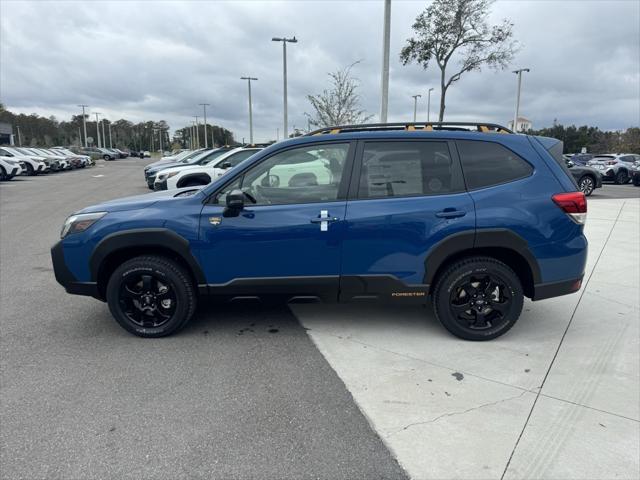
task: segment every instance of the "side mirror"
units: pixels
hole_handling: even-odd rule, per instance
[[[232,167],[232,166],[230,162],[224,162],[218,167],[222,169],[227,169]]]
[[[574,162],[569,160],[568,162],[567,160],[567,166],[570,168],[574,166],[575,165]]]
[[[261,186],[264,187],[273,187],[271,188],[279,187],[280,183],[280,177],[276,175],[266,175],[261,181]]]
[[[241,211],[244,207],[244,202],[245,196],[241,189],[235,189],[227,194],[226,199],[226,205],[228,209],[232,210]]]

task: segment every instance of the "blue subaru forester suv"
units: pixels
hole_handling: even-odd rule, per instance
[[[420,124],[380,124],[332,127],[272,145],[234,167],[227,174],[203,188],[154,193],[111,201],[81,210],[65,220],[60,241],[51,249],[56,278],[69,293],[93,296],[107,302],[114,317],[127,331],[143,337],[159,337],[178,331],[193,316],[199,295],[212,295],[222,299],[251,296],[307,297],[343,302],[372,299],[404,303],[432,301],[436,317],[453,335],[470,340],[490,340],[508,331],[520,317],[524,297],[539,300],[580,290],[587,256],[587,241],[583,233],[587,201],[576,185],[562,158],[562,143],[554,139],[515,134],[494,124],[426,123]]]

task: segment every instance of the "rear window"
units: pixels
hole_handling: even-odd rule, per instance
[[[513,152],[499,144],[482,141],[458,141],[457,144],[463,169],[464,176],[468,190],[473,190],[506,183],[530,176],[534,170],[531,165]],[[562,160],[562,151],[559,156]]]

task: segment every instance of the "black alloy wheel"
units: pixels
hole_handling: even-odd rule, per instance
[[[121,326],[133,334],[144,337],[159,337],[168,335],[182,328],[192,317],[196,307],[196,294],[190,276],[183,267],[171,259],[159,256],[142,256],[126,261],[115,270],[109,279],[106,292],[107,301],[112,314]]]
[[[436,316],[443,326],[453,334],[463,339],[478,341],[493,339],[507,332],[517,321],[522,310],[524,297],[520,279],[510,267],[494,258],[488,257],[471,257],[454,262],[437,279],[432,299]]]
[[[595,183],[591,176],[583,176],[580,180],[578,185],[581,192],[586,196],[590,196],[593,192],[595,188]]]
[[[158,327],[164,325],[171,317],[175,311],[177,300],[173,285],[165,279],[152,274],[139,273],[129,277],[120,284],[120,307],[131,322],[144,328],[149,327]]]

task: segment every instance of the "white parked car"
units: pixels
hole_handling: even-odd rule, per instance
[[[32,147],[26,148],[21,149],[46,158],[54,161],[58,161],[60,166],[60,170],[68,170],[72,168],[72,166],[68,159],[63,155],[48,151],[44,149]]]
[[[217,156],[207,163],[195,166],[182,166],[165,169],[158,173],[154,185],[154,190],[170,190],[178,188],[194,186],[203,186],[208,184],[225,174],[230,169],[262,149],[260,148],[248,148],[238,147]]]
[[[21,174],[23,170],[19,162],[14,159],[6,157],[0,157],[0,180],[9,180],[16,176]]]
[[[31,176],[46,172],[48,168],[47,164],[45,162],[43,157],[39,157],[35,155],[27,155],[20,152],[16,149],[11,147],[4,146],[0,148],[0,157],[9,158],[22,163],[24,166],[24,173]]]

